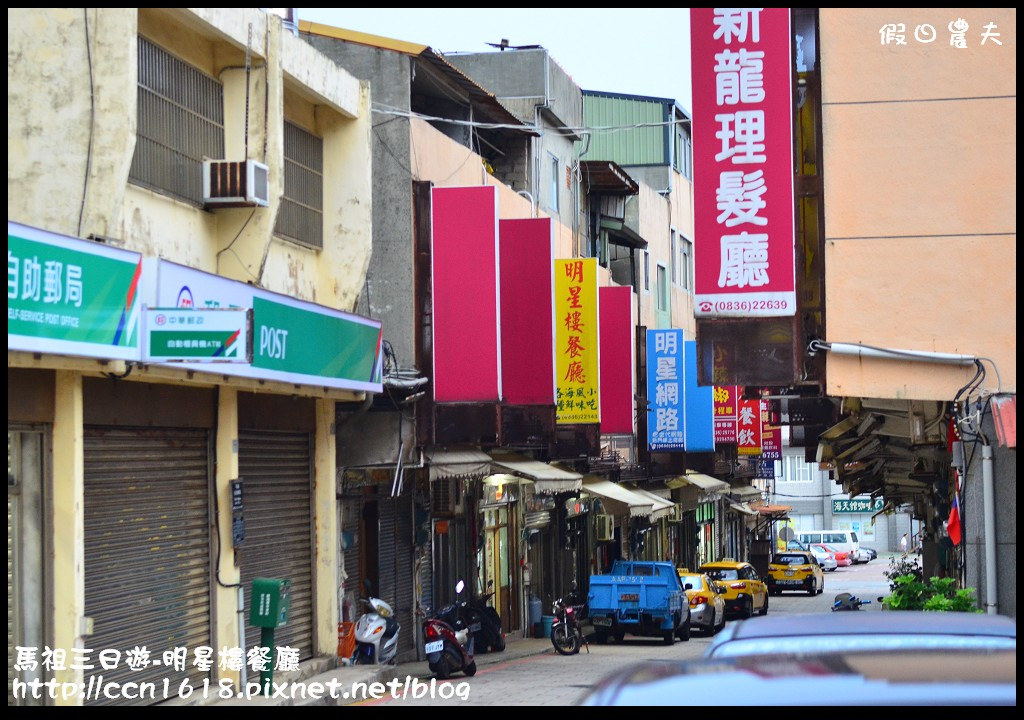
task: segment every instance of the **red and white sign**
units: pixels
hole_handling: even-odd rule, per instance
[[[714,429],[714,436],[715,444],[737,444],[737,430],[738,404],[740,400],[740,386],[715,386],[713,395]]]
[[[761,456],[762,426],[761,405],[760,400],[753,400],[740,400],[738,404],[737,437],[737,454],[748,456]]]
[[[695,224],[695,313],[697,317],[741,317],[792,316],[796,313],[795,272],[791,34],[788,8],[695,8],[691,10]]]

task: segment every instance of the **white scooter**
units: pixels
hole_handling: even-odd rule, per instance
[[[356,646],[352,659],[352,664],[393,664],[396,659],[400,626],[390,605],[381,599],[371,597],[364,601],[369,607],[371,611],[362,615],[356,623],[354,631]]]

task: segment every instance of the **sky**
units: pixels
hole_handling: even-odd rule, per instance
[[[512,45],[542,45],[582,89],[650,96],[675,99],[688,113],[691,109],[689,14],[688,8],[518,8],[297,8],[299,19],[426,45],[442,53],[498,51],[486,43],[499,43],[504,37]]]

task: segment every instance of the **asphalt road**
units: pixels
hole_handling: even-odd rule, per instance
[[[414,705],[573,705],[601,679],[628,664],[645,660],[689,659],[700,657],[712,640],[693,632],[689,641],[666,646],[657,639],[627,638],[621,644],[612,641],[605,645],[592,644],[574,656],[558,656],[545,640],[525,640],[510,644],[510,655],[524,655],[506,660],[499,655],[480,656],[479,669],[475,677],[468,678],[458,675],[443,683],[433,683],[421,664],[409,667],[424,693],[421,697],[391,698],[364,703],[397,707]],[[878,611],[877,597],[888,592],[888,584],[883,574],[888,566],[888,557],[884,555],[868,564],[845,567],[825,574],[825,590],[821,595],[810,597],[803,593],[788,593],[770,598],[769,615],[829,612],[836,593],[849,592],[873,602],[863,610]],[[399,678],[404,675],[399,665]]]

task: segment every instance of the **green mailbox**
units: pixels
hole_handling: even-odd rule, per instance
[[[250,622],[252,626],[271,629],[285,626],[290,606],[290,581],[286,579],[262,578],[253,579],[250,607]]]

